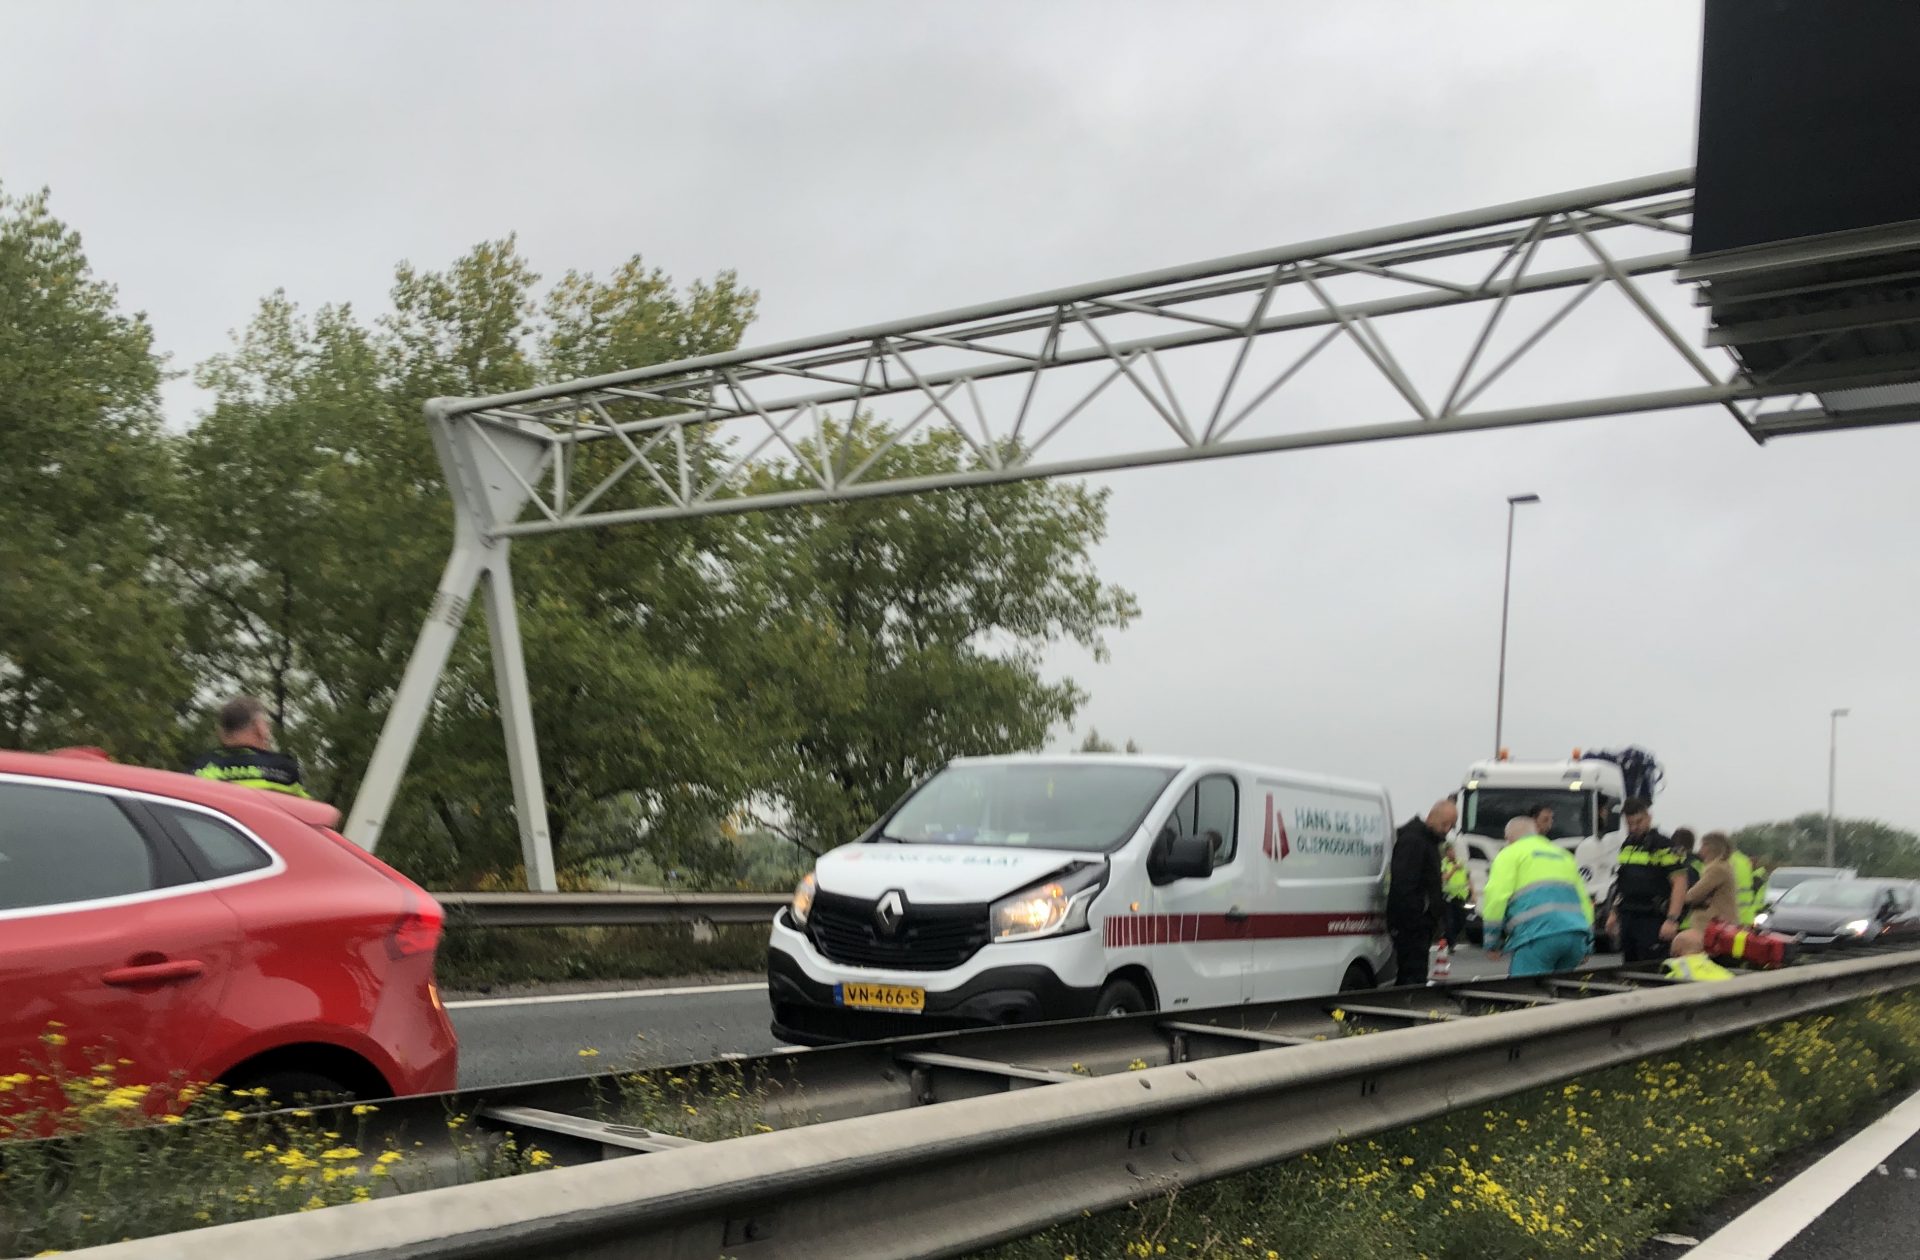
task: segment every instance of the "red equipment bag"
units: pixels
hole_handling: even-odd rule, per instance
[[[1795,944],[1786,936],[1742,927],[1715,920],[1704,929],[1705,951],[1712,957],[1728,959],[1763,968],[1779,967],[1792,960]]]

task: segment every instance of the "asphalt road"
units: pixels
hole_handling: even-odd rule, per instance
[[[768,1030],[769,1011],[764,984],[738,984],[619,993],[493,998],[448,1004],[461,1042],[460,1084],[465,1088],[578,1074],[582,1071],[712,1059],[726,1053],[760,1054],[780,1047]],[[1507,968],[1468,946],[1455,953],[1452,978],[1458,980],[1504,976]],[[1619,961],[1614,954],[1595,958],[1596,965]],[[583,1058],[581,1050],[599,1051]]]
[[[632,994],[495,999],[447,1004],[461,1043],[460,1085],[465,1088],[578,1074],[585,1071],[712,1059],[726,1053],[760,1053],[779,1047],[768,1030],[770,1014],[764,983],[645,991]],[[582,1050],[599,1051],[583,1057]]]
[[[1906,1141],[1827,1210],[1813,1224],[1775,1253],[1775,1260],[1827,1260],[1839,1256],[1851,1260],[1911,1260],[1920,1249],[1920,1145],[1920,1135]]]

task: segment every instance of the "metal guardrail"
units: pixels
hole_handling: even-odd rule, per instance
[[[499,1257],[840,1260],[952,1256],[1030,1232],[1051,1222],[1275,1162],[1328,1143],[1380,1132],[1529,1088],[1878,993],[1920,985],[1920,951],[1905,950],[1691,986],[1623,970],[1349,994],[1293,1002],[924,1036],[737,1061],[773,1086],[768,1119],[791,1128],[735,1140],[696,1144],[565,1112],[565,1102],[604,1096],[605,1075],[458,1095],[456,1104],[568,1154],[647,1154],[289,1217],[264,1219],[95,1249],[98,1260],[195,1260],[208,1255],[265,1254],[280,1260],[472,1260]],[[403,1124],[444,1116],[445,1098],[384,1105]],[[1080,1079],[1069,1065],[1109,1074]]]
[[[759,893],[618,893],[434,892],[435,899],[453,915],[471,925],[491,928],[612,926],[690,924],[766,924],[790,899],[789,894]]]

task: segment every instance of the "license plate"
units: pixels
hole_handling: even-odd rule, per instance
[[[921,1014],[925,1007],[925,989],[917,987],[861,983],[843,983],[835,986],[835,1004],[850,1008]]]

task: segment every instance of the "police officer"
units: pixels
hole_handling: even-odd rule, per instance
[[[1609,935],[1619,942],[1626,963],[1658,961],[1667,955],[1667,946],[1678,930],[1688,884],[1688,865],[1691,855],[1680,852],[1670,838],[1653,829],[1648,800],[1630,797],[1622,807],[1627,834],[1621,846],[1608,926]]]
[[[217,713],[221,747],[198,758],[187,770],[194,775],[246,787],[280,792],[304,798],[310,795],[302,786],[300,765],[294,757],[274,750],[271,722],[265,705],[255,697],[242,695],[227,701]]]

